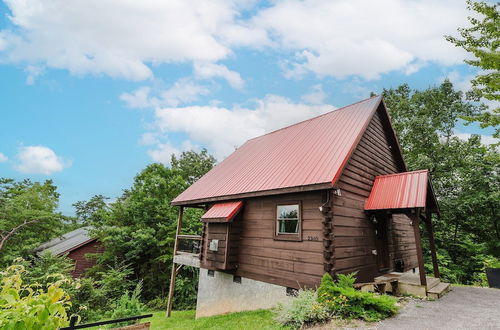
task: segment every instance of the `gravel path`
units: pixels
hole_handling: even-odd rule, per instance
[[[413,330],[434,329],[444,330],[445,329],[455,330],[462,329],[479,329],[483,330],[496,329],[500,329],[500,289],[496,289],[469,287],[453,287],[452,291],[448,293],[440,299],[435,301],[427,301],[411,300],[400,312],[396,317],[385,320],[369,328],[372,329],[382,330],[399,329],[409,329]]]

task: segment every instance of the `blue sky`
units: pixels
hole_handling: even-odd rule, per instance
[[[249,138],[360,100],[375,92],[407,82],[414,88],[424,88],[438,84],[447,76],[460,90],[467,90],[476,71],[463,63],[466,54],[444,41],[443,34],[456,34],[456,28],[467,24],[465,2],[458,1],[396,0],[371,1],[367,0],[255,1],[136,1],[79,0],[71,2],[56,0],[8,0],[0,3],[0,176],[38,180],[53,179],[61,192],[61,212],[73,214],[72,203],[100,194],[115,198],[132,183],[134,175],[152,161],[168,163],[170,154],[205,147],[220,160]],[[456,132],[460,137],[472,133],[485,135],[484,142],[491,142],[491,131],[472,126],[460,126]]]

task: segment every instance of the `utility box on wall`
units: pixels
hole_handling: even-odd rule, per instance
[[[215,204],[203,215],[202,220],[205,224],[204,237],[205,246],[202,252],[200,266],[207,269],[227,271],[234,270],[238,267],[238,243],[240,235],[240,223],[238,214],[243,205],[241,201],[237,202],[231,202]]]

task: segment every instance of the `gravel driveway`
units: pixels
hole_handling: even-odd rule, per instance
[[[496,289],[469,287],[453,287],[451,292],[448,293],[440,299],[435,301],[426,301],[412,300],[404,307],[396,317],[382,321],[374,326],[369,329],[385,330],[392,329],[409,329],[413,330],[432,329],[451,329],[455,330],[462,329],[500,329],[500,289]]]

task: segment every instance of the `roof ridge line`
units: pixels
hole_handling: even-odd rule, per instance
[[[374,98],[381,97],[381,95],[376,95],[371,97],[370,97],[351,104],[333,110],[311,118],[307,119],[301,121],[275,130],[256,137],[247,140],[245,143],[249,141],[269,135],[288,128],[307,122],[324,116],[332,113],[337,111],[344,110],[347,108],[355,105],[369,100]],[[324,104],[327,105],[329,104]]]

